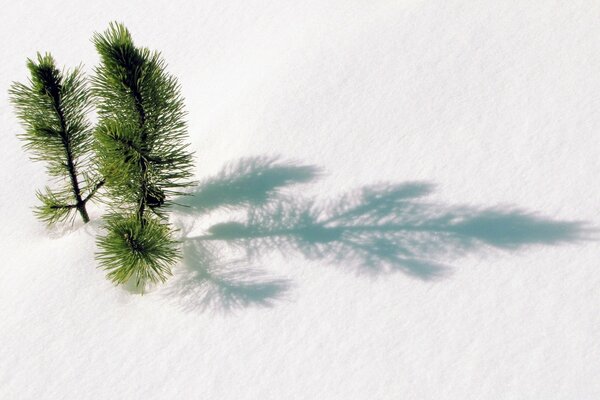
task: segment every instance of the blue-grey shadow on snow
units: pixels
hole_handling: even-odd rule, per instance
[[[201,182],[196,189],[178,201],[178,204],[188,208],[188,212],[200,214],[219,208],[232,209],[242,207],[255,207],[261,205],[278,193],[281,189],[294,184],[308,182],[320,176],[320,169],[314,166],[304,165],[294,162],[282,162],[276,157],[268,157],[262,156],[244,158],[234,163],[228,165],[218,174]]]
[[[228,312],[253,306],[264,307],[271,307],[276,301],[284,299],[287,291],[291,285],[287,279],[273,277],[266,274],[257,268],[253,268],[245,258],[224,259],[218,255],[225,249],[217,244],[201,241],[195,241],[185,240],[183,244],[183,260],[186,270],[179,273],[179,279],[171,286],[170,291],[176,294],[179,303],[185,309],[199,311],[205,311]]]
[[[211,246],[227,246],[242,250],[243,256],[236,262],[240,271],[260,259],[263,254],[276,250],[288,257],[298,253],[306,258],[324,260],[331,264],[362,273],[381,275],[400,271],[419,279],[428,280],[440,278],[450,271],[449,261],[463,254],[494,249],[513,251],[536,245],[554,245],[579,242],[588,239],[591,231],[584,223],[576,221],[556,221],[521,209],[504,207],[482,208],[436,204],[424,200],[433,190],[433,185],[425,182],[413,182],[366,186],[324,204],[282,191],[285,185],[301,182],[305,183],[317,176],[318,168],[278,162],[264,163],[241,159],[239,166],[228,169],[218,177],[197,188],[196,195],[190,198],[188,212],[201,214],[211,209],[219,208],[219,187],[223,192],[223,207],[239,207],[246,211],[244,220],[227,221],[211,226],[205,234],[185,238],[184,251],[188,267],[204,269],[209,264],[203,258],[208,253],[213,253]],[[281,296],[287,287],[286,282],[254,279],[247,288],[258,288],[247,292],[254,303],[267,302]],[[236,294],[247,291],[243,278],[239,280],[241,288]],[[211,271],[218,275],[220,270],[216,265]],[[264,170],[257,174],[257,165]],[[230,282],[235,282],[237,278],[232,276]],[[269,173],[270,168],[278,173]]]
[[[290,285],[288,280],[269,276],[258,268],[252,267],[252,261],[244,256],[232,259],[223,259],[222,254],[232,252],[226,248],[229,243],[222,242],[186,239],[184,232],[183,249],[183,263],[186,270],[179,273],[180,277],[171,287],[171,291],[177,294],[185,308],[227,312],[252,306],[272,307],[274,302],[285,298]],[[319,176],[320,172],[319,168],[290,161],[282,162],[276,157],[249,157],[228,165],[218,174],[201,182],[195,190],[177,201],[177,208],[180,212],[201,216],[217,209],[229,210],[260,207],[278,197],[282,189],[296,184],[309,182]]]
[[[425,183],[413,182],[393,185],[381,185],[366,187],[342,197],[328,206],[321,206],[311,201],[292,197],[279,198],[262,206],[248,209],[247,220],[243,222],[226,222],[213,225],[206,234],[187,240],[206,241],[224,241],[246,248],[251,259],[267,251],[278,250],[287,255],[297,253],[311,259],[323,259],[335,264],[361,272],[380,274],[398,271],[426,280],[443,276],[449,269],[444,261],[469,252],[491,248],[514,250],[533,245],[553,245],[584,240],[589,230],[580,222],[551,220],[519,209],[458,207],[444,206],[424,202],[419,199],[432,191],[432,185]]]

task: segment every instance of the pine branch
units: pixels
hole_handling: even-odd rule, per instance
[[[188,185],[192,167],[192,155],[187,150],[187,134],[183,101],[177,81],[165,71],[166,64],[158,52],[135,46],[128,30],[122,24],[112,23],[104,33],[94,35],[93,40],[101,59],[92,81],[92,91],[97,100],[99,123],[95,133],[98,171],[106,180],[106,190],[115,201],[111,206],[113,212],[107,219],[108,235],[99,239],[99,246],[104,250],[98,257],[104,268],[113,271],[109,275],[117,284],[135,275],[137,286],[165,279],[176,259],[166,248],[159,247],[156,253],[150,252],[145,246],[137,247],[121,237],[123,227],[127,226],[129,238],[133,233],[143,239],[161,232],[162,240],[173,249],[174,243],[167,223],[160,222],[166,218],[165,206],[170,205],[170,197]]]
[[[98,258],[103,268],[108,271],[108,276],[115,284],[123,284],[134,278],[136,286],[143,288],[149,283],[164,282],[171,274],[170,268],[180,257],[176,248],[176,241],[172,239],[172,232],[168,225],[162,223],[154,218],[148,218],[143,224],[135,214],[130,216],[112,215],[106,218],[108,234],[98,239],[98,245],[101,250],[98,254]]]
[[[105,181],[106,180],[102,179],[95,184],[88,194],[83,200],[83,203],[87,203],[105,183]]]
[[[53,192],[47,186],[44,192],[37,191],[36,196],[41,204],[34,209],[35,215],[41,220],[50,225],[51,224],[68,220],[73,218],[73,211],[77,211],[77,206],[74,204],[69,204],[71,197],[71,192]]]
[[[135,46],[127,29],[122,25],[113,23],[105,33],[94,35],[94,42],[102,60],[93,79],[93,91],[98,99],[98,110],[101,126],[97,131],[97,136],[104,136],[99,151],[108,157],[108,162],[100,165],[116,165],[115,156],[128,161],[129,167],[122,165],[129,173],[129,177],[124,177],[119,184],[106,186],[114,188],[113,193],[117,198],[122,197],[123,203],[129,203],[135,190],[137,208],[146,208],[145,199],[152,187],[174,194],[187,185],[191,176],[192,158],[187,149],[187,133],[184,117],[183,102],[176,79],[165,72],[165,64],[159,53]],[[131,181],[131,177],[140,180],[140,184],[136,189],[122,182]],[[122,142],[109,144],[109,140]]]
[[[25,129],[24,133],[19,135],[24,142],[24,148],[30,151],[32,160],[47,162],[48,173],[52,176],[67,180],[70,186],[60,188],[61,202],[57,204],[57,198],[47,189],[45,194],[37,194],[42,204],[36,212],[39,218],[50,224],[67,219],[72,208],[76,209],[84,222],[88,223],[89,217],[83,200],[78,167],[83,167],[89,158],[91,149],[91,131],[86,116],[91,107],[90,98],[83,76],[78,67],[71,72],[62,73],[56,68],[54,60],[50,54],[42,55],[38,53],[36,62],[28,58],[27,65],[30,72],[29,84],[13,83],[9,91],[17,115]],[[69,204],[74,203],[73,207],[65,207],[63,199]],[[70,193],[65,200],[64,193]]]

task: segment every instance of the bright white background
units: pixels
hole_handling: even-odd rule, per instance
[[[593,1],[352,1],[201,1],[17,1],[3,4],[0,22],[2,61],[0,65],[0,320],[0,398],[13,399],[577,399],[600,399],[600,250],[590,229],[600,225],[600,3]],[[323,242],[323,253],[312,257],[285,244],[293,235],[265,244],[254,258],[232,241],[214,241],[213,281],[207,281],[204,259],[186,259],[175,268],[172,280],[142,296],[108,282],[93,260],[101,210],[94,210],[95,223],[48,230],[31,215],[36,190],[48,183],[42,166],[29,161],[15,135],[22,131],[7,101],[10,82],[26,80],[25,60],[37,51],[50,51],[62,67],[82,64],[89,75],[98,61],[90,37],[114,20],[126,23],[137,44],[162,51],[186,98],[191,146],[196,155],[196,179],[211,183],[227,164],[236,165],[251,157],[280,157],[276,168],[286,165],[319,167],[321,174],[308,182],[282,186],[281,198],[314,200],[332,210],[343,194],[376,184],[388,187],[418,180],[432,185],[430,195],[410,201],[441,213],[459,209],[480,217],[477,210],[517,210],[523,225],[508,217],[485,223],[469,245],[454,233],[443,251],[435,247],[445,239],[431,231],[419,239],[418,258],[446,266],[442,275],[425,280],[414,275],[401,263],[369,272],[361,270],[357,254],[341,254],[334,242]],[[220,208],[205,213],[174,212],[171,222],[191,237],[207,235],[212,225],[234,220],[244,224],[247,208]],[[574,236],[559,230],[556,238],[535,240],[536,221],[545,221],[543,227],[576,227]],[[503,246],[485,244],[486,235],[514,244]],[[367,250],[382,255],[372,242]]]

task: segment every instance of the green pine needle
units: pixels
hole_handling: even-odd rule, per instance
[[[171,229],[166,225],[153,218],[145,219],[143,223],[134,215],[127,216],[113,215],[106,219],[107,235],[99,238],[97,243],[101,251],[96,254],[102,268],[108,272],[107,277],[116,284],[124,284],[132,278],[137,287],[143,288],[149,283],[164,282],[171,274],[171,267],[180,259],[177,247],[177,242],[171,238],[172,234]]]
[[[172,197],[190,184],[193,165],[192,154],[188,149],[188,139],[183,100],[177,80],[166,72],[166,64],[160,53],[135,46],[128,30],[122,24],[112,23],[104,33],[94,35],[93,40],[101,61],[93,76],[89,91],[80,68],[64,72],[58,70],[51,55],[38,55],[37,61],[29,60],[27,64],[31,74],[28,84],[14,83],[10,90],[11,101],[25,129],[21,139],[34,160],[46,162],[49,174],[62,186],[36,193],[41,204],[35,211],[39,218],[48,223],[69,220],[78,211],[87,223],[86,203],[102,187],[106,192],[111,213],[105,220],[106,235],[99,237],[97,259],[111,281],[120,285],[131,280],[142,289],[148,284],[165,281],[171,274],[171,268],[180,258],[177,242],[166,219],[166,209]],[[91,110],[92,101],[96,107],[99,123],[93,130],[86,117]]]
[[[160,54],[135,45],[128,30],[122,24],[112,23],[104,33],[94,35],[93,40],[101,60],[92,79],[92,90],[98,106],[99,121],[95,133],[96,168],[106,179],[106,188],[111,200],[112,215],[107,220],[108,234],[97,241],[101,251],[98,255],[98,260],[113,282],[122,284],[132,279],[138,287],[166,280],[170,273],[170,268],[180,258],[169,225],[163,222],[166,218],[165,210],[171,197],[190,184],[192,165],[192,155],[187,149],[187,132],[183,102],[177,80],[165,71],[166,65]]]
[[[35,207],[34,214],[42,221],[49,225],[59,222],[63,222],[68,220],[72,220],[76,211],[76,207],[68,203],[73,200],[69,192],[65,193],[54,192],[49,188],[47,186],[43,192],[37,190],[36,195],[41,204],[41,205]]]
[[[27,84],[14,82],[9,91],[10,99],[25,131],[19,136],[33,161],[45,161],[48,174],[62,185],[54,190],[52,195],[48,188],[45,194],[38,193],[38,198],[43,204],[37,208],[36,215],[45,222],[50,223],[67,220],[73,208],[79,211],[84,221],[88,221],[84,198],[85,192],[99,181],[91,169],[92,133],[91,126],[87,119],[87,115],[91,108],[91,96],[80,68],[71,71],[61,72],[56,68],[54,60],[50,54],[42,55],[38,53],[37,60],[27,59],[27,66],[30,72],[30,78]]]
[[[92,80],[92,89],[98,104],[99,123],[95,133],[98,170],[107,178],[106,187],[114,201],[113,210],[140,210],[164,217],[162,207],[170,204],[169,199],[190,184],[193,156],[188,150],[184,105],[177,80],[166,72],[166,64],[159,53],[135,45],[128,30],[122,24],[112,23],[104,33],[94,35],[93,40],[102,62],[95,70],[95,75]],[[151,194],[160,192],[160,200]]]

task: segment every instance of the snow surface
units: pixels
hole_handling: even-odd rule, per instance
[[[600,40],[600,1],[467,1],[463,0],[351,1],[81,1],[3,2],[1,18],[0,109],[1,266],[0,283],[0,399],[600,399],[600,252],[595,231],[600,224]],[[48,230],[33,217],[34,190],[47,182],[43,166],[29,161],[15,135],[21,131],[6,98],[10,82],[26,80],[25,58],[50,50],[61,65],[83,64],[89,73],[98,60],[89,38],[112,20],[125,22],[138,44],[161,50],[184,92],[199,184],[171,218],[181,232],[185,257],[169,282],[142,295],[108,282],[94,260],[99,211],[94,209],[95,223]]]

